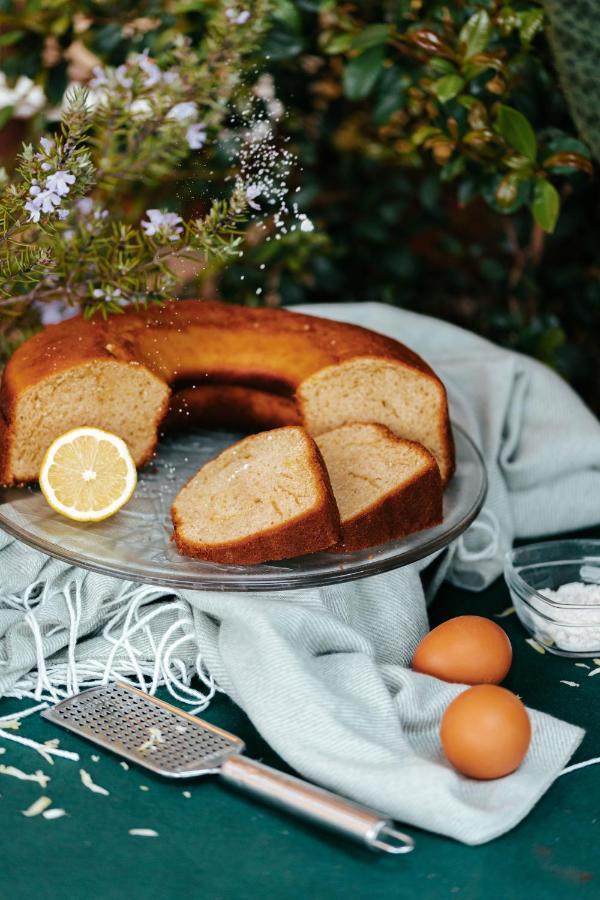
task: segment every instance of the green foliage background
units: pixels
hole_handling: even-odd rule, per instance
[[[255,73],[271,72],[285,112],[279,128],[299,157],[296,201],[308,213],[316,228],[312,234],[290,233],[281,240],[266,242],[250,232],[244,256],[235,265],[206,275],[206,294],[218,289],[231,302],[293,303],[380,300],[451,320],[558,368],[596,409],[600,408],[600,334],[599,180],[590,149],[595,141],[589,127],[583,140],[573,122],[554,64],[559,59],[562,85],[574,87],[577,121],[591,126],[597,121],[593,91],[585,99],[571,51],[562,53],[570,22],[560,21],[553,30],[543,5],[515,0],[439,3],[434,0],[341,3],[334,0],[274,0],[271,25]],[[23,72],[43,83],[52,101],[59,100],[67,80],[68,63],[63,54],[76,37],[100,58],[116,65],[134,48],[137,51],[165,40],[169,31],[180,30],[193,36],[202,33],[202,15],[192,1],[135,3],[126,10],[114,2],[56,3],[0,0],[0,44],[6,48],[1,66],[12,78]],[[578,0],[577,28],[594,44],[594,4]],[[209,173],[187,185],[185,198],[175,198],[175,203],[202,203]],[[44,62],[50,32],[59,50],[51,66]],[[131,23],[139,17],[155,18],[150,30],[136,30]],[[219,186],[219,154],[211,162],[212,189]],[[74,25],[78,13],[92,22],[80,35]],[[554,27],[561,4],[548,3]]]

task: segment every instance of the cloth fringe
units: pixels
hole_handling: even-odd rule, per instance
[[[137,687],[153,695],[159,687],[165,687],[174,700],[191,708],[189,712],[198,713],[207,708],[216,692],[221,690],[203,663],[195,642],[193,617],[189,604],[180,598],[166,602],[164,589],[148,586],[135,586],[125,583],[113,598],[104,603],[101,610],[105,623],[90,639],[102,639],[103,649],[98,658],[78,658],[82,612],[81,583],[72,578],[59,592],[67,613],[68,642],[63,651],[49,659],[45,641],[65,629],[65,622],[57,623],[45,632],[38,613],[56,597],[49,582],[31,584],[21,596],[4,596],[3,605],[24,614],[23,620],[31,631],[36,653],[36,666],[20,677],[3,695],[9,697],[55,703],[84,689],[119,680]]]

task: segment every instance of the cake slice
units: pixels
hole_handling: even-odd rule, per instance
[[[454,448],[448,413],[446,392],[442,383],[416,355],[413,364],[398,359],[362,355],[320,369],[307,377],[298,386],[296,396],[303,423],[311,435],[315,437],[350,422],[378,423],[387,427],[398,437],[422,444],[436,459],[444,486],[448,483],[454,471]]]
[[[339,516],[327,472],[315,443],[301,426],[287,426],[250,436],[231,446],[201,468],[176,497],[172,509],[175,541],[180,552],[186,555],[219,563],[249,565],[301,555],[329,548],[340,539]]]
[[[388,428],[380,424],[352,422],[320,435],[315,439],[327,467],[340,515],[342,539],[335,550],[352,551],[377,545],[438,524],[442,521],[442,503],[443,491],[439,469],[433,456],[420,444],[396,437]]]

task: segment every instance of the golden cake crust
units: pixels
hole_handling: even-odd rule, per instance
[[[434,458],[422,445],[399,438],[384,426],[376,423],[369,423],[368,427],[379,434],[382,440],[411,447],[415,454],[423,460],[425,467],[407,480],[403,479],[398,486],[346,521],[341,520],[341,540],[332,550],[339,552],[350,552],[377,546],[442,523],[443,511],[443,488],[439,470]],[[355,427],[361,427],[355,423],[348,423],[337,431],[348,431]],[[327,453],[322,452],[327,466]]]
[[[318,500],[312,508],[289,519],[280,525],[263,529],[242,539],[210,544],[187,539],[183,533],[186,523],[180,509],[179,499],[193,483],[199,472],[182,489],[173,502],[171,513],[174,529],[173,537],[179,551],[187,556],[221,564],[244,565],[255,565],[263,562],[280,560],[328,549],[340,539],[340,527],[339,512],[334,497],[326,467],[316,444],[304,429],[298,426],[288,426],[278,430],[282,432],[289,430],[303,432],[308,469],[318,486]],[[212,461],[217,463],[233,449],[243,446],[250,447],[254,442],[263,440],[263,434],[249,436],[231,447],[227,448]],[[244,516],[244,510],[240,508],[240,516]]]
[[[231,384],[289,397],[306,378],[327,367],[362,357],[376,357],[421,374],[435,386],[443,400],[440,427],[447,452],[450,474],[453,466],[453,448],[444,388],[438,377],[416,353],[398,342],[360,327],[282,310],[230,306],[219,301],[169,301],[161,307],[144,310],[129,309],[104,321],[99,315],[89,319],[77,317],[46,328],[28,340],[13,354],[4,371],[0,391],[0,483],[8,484],[16,481],[11,455],[15,437],[16,404],[23,393],[54,375],[97,360],[115,360],[126,366],[140,365],[171,386],[181,381],[203,384]],[[155,431],[165,410],[151,423]],[[37,473],[30,472],[24,480],[35,480]],[[148,459],[144,458],[136,460],[138,466]]]

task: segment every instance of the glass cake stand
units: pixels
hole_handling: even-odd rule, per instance
[[[102,523],[84,524],[72,522],[55,513],[46,503],[38,488],[0,488],[0,528],[39,551],[67,562],[101,573],[148,584],[187,589],[256,591],[290,589],[344,582],[380,573],[403,566],[430,555],[447,545],[465,531],[482,507],[487,487],[485,467],[478,449],[463,430],[454,426],[458,468],[444,495],[444,519],[441,525],[383,545],[347,554],[321,553],[255,566],[221,565],[188,558],[179,554],[171,538],[170,506],[176,494],[203,463],[241,436],[233,433],[201,431],[172,434],[162,439],[154,461],[141,471],[137,489],[131,501],[116,515]]]

